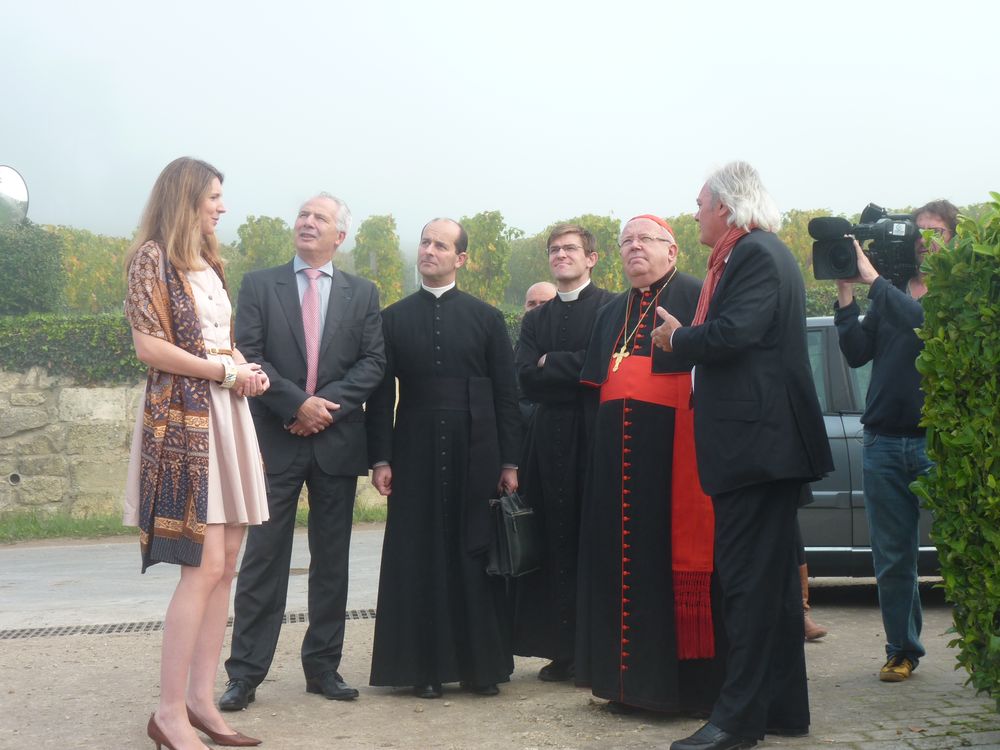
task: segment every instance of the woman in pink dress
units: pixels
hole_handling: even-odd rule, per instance
[[[262,463],[246,397],[262,394],[270,384],[258,364],[248,364],[231,341],[231,309],[214,229],[222,213],[222,174],[208,163],[182,157],[167,165],[154,185],[135,242],[127,257],[128,294],[125,308],[138,358],[149,367],[143,407],[139,412],[133,438],[125,507],[125,523],[139,527],[143,570],[159,561],[180,564],[180,579],[165,615],[160,670],[160,700],[146,731],[159,750],[204,750],[197,729],[222,746],[254,746],[261,742],[230,729],[215,705],[214,690],[237,558],[247,525],[266,522],[268,513]]]

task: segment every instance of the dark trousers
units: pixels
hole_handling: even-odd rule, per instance
[[[302,484],[308,488],[310,509],[308,527],[310,558],[308,600],[309,623],[301,648],[302,665],[307,679],[338,668],[342,655],[348,587],[349,551],[357,476],[330,476],[321,470],[313,457],[313,449],[311,443],[303,446],[292,465],[282,474],[268,474],[270,521],[250,528],[237,581],[231,655],[224,665],[230,679],[243,679],[255,686],[262,682],[272,662],[285,610],[296,510]]]
[[[795,538],[796,517],[801,481],[778,481],[745,488],[713,497],[716,520],[715,561],[724,602],[723,615],[729,644],[725,681],[709,721],[726,731],[742,737],[762,739],[766,728],[807,728],[810,722],[805,667],[803,614]]]

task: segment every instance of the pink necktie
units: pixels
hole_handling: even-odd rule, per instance
[[[313,268],[308,268],[303,270],[309,280],[308,286],[303,295],[301,306],[305,337],[307,370],[306,385],[306,392],[311,395],[315,393],[317,382],[319,342],[319,300],[318,279],[322,272]]]

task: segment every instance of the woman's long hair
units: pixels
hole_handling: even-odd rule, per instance
[[[167,260],[179,271],[200,270],[207,260],[217,267],[222,266],[215,234],[202,236],[199,208],[210,192],[214,177],[223,182],[223,174],[207,162],[183,156],[167,165],[156,180],[146,206],[134,241],[127,253],[125,267],[127,272],[139,248],[148,241],[154,241],[165,251]]]

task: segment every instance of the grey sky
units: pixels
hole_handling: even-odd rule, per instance
[[[430,217],[500,209],[509,224],[533,234],[555,220],[587,212],[625,217],[649,211],[670,215],[691,211],[707,171],[735,157],[755,163],[783,210],[821,208],[856,213],[870,201],[894,208],[945,196],[960,204],[980,202],[1000,186],[995,40],[1000,5],[989,2],[727,2],[544,2],[405,2],[175,1],[169,3],[21,0],[0,10],[0,59],[6,74],[0,102],[0,163],[14,166],[29,184],[31,220],[129,236],[158,171],[176,155],[207,158],[225,173],[228,215],[219,226],[222,239],[231,240],[247,215],[279,216],[290,222],[301,200],[322,189],[346,199],[358,223],[370,214],[394,214],[405,250],[412,253],[421,224]]]

